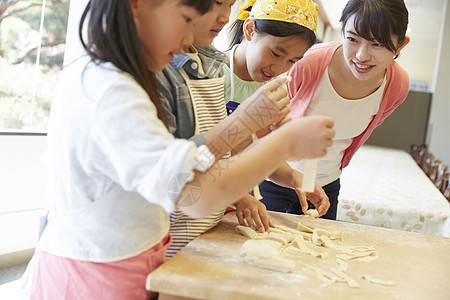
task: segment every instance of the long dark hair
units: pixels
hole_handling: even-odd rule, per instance
[[[140,42],[135,25],[129,2],[128,0],[90,0],[82,15],[79,26],[79,37],[84,48],[94,63],[111,62],[119,69],[130,74],[146,92],[156,107],[158,118],[167,126],[168,123],[165,111],[161,104],[154,73],[148,70],[146,63],[141,52]],[[180,0],[180,4],[193,7],[201,13],[207,12],[212,7],[212,0]],[[84,40],[83,33],[84,23],[87,21],[87,41]],[[154,1],[155,5],[164,0],[148,0]]]
[[[409,14],[407,9],[403,0],[349,0],[346,5],[339,21],[343,23],[341,29],[344,34],[345,27],[348,20],[352,15],[355,15],[354,27],[359,36],[370,41],[374,39],[386,47],[390,51],[395,53],[397,49],[391,39],[391,34],[397,35],[399,46],[404,41],[408,24],[408,18]]]
[[[255,31],[259,34],[266,34],[279,37],[299,37],[305,40],[311,47],[316,41],[316,37],[313,31],[308,28],[294,23],[290,23],[281,21],[260,19],[255,19]],[[231,49],[234,45],[239,44],[243,41],[244,37],[243,25],[245,21],[244,20],[236,19],[230,26],[230,32],[229,30],[230,40],[229,49]],[[251,10],[251,7],[247,9],[247,10]]]

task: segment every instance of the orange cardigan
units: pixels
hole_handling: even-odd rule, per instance
[[[312,100],[316,89],[325,70],[329,64],[335,51],[342,45],[342,42],[331,42],[314,45],[306,52],[304,57],[293,66],[286,74],[292,76],[292,81],[287,84],[289,95],[291,99],[290,104],[291,111],[290,116],[293,118],[303,117]],[[390,115],[405,99],[409,90],[409,79],[408,75],[404,69],[393,60],[392,63],[388,66],[386,74],[386,84],[379,110],[367,127],[360,135],[354,138],[351,144],[345,151],[341,164],[341,169],[347,166],[355,152],[358,150],[369,137],[374,129],[382,123],[386,117]]]

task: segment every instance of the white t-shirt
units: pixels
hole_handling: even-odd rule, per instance
[[[193,141],[175,139],[157,117],[157,111],[145,92],[129,74],[122,72],[110,63],[95,65],[88,59],[81,59],[65,69],[57,100],[52,109],[48,134],[49,180],[49,193],[48,214],[43,219],[42,230],[37,250],[68,258],[100,262],[115,261],[140,254],[159,242],[169,231],[169,213],[173,211],[178,194],[194,170],[204,171],[213,163],[214,157],[204,145],[198,148]]]
[[[345,149],[349,147],[353,138],[361,134],[367,127],[374,115],[378,112],[386,82],[385,78],[382,84],[375,92],[368,96],[360,99],[353,100],[349,100],[342,97],[334,90],[330,80],[327,67],[322,77],[316,90],[310,105],[304,115],[321,115],[331,117],[334,121],[334,127],[336,134],[333,140],[333,146],[327,149],[327,155],[318,159],[316,184],[323,186],[335,181],[340,176],[341,172],[340,168]],[[304,167],[304,161],[296,161],[292,162],[288,162],[291,167],[303,173]]]

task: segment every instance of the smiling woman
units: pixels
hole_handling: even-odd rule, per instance
[[[332,146],[325,157],[319,159],[316,181],[323,188],[330,200],[330,208],[325,218],[336,219],[340,183],[339,178],[343,168],[347,166],[353,155],[369,137],[374,129],[382,123],[405,99],[409,90],[409,78],[405,70],[396,63],[395,59],[403,48],[409,43],[409,37],[405,36],[408,23],[408,11],[403,1],[393,0],[349,0],[341,15],[343,42],[334,42],[315,45],[305,55],[288,73],[294,79],[287,85],[291,101],[291,118],[297,118],[309,115],[324,115],[330,117],[335,121],[336,133]],[[295,207],[299,201],[296,193],[267,181],[260,186],[264,197],[263,201],[270,210],[285,211],[289,208],[291,212],[301,214],[300,210]],[[305,161],[290,162],[291,167],[303,173],[305,169]]]

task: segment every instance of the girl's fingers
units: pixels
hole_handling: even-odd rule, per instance
[[[291,111],[290,110],[289,108],[286,108],[282,110],[281,113],[282,120],[275,124],[270,125],[270,130],[273,131],[277,129],[288,122],[292,120],[292,118],[287,114]]]
[[[261,219],[258,211],[256,210],[255,209],[252,213],[253,220],[256,225],[258,233],[259,232],[263,232],[265,231],[265,227]]]
[[[241,211],[236,211],[236,216],[238,220],[239,225],[244,226],[246,226],[243,215],[243,212]]]
[[[270,217],[265,208],[263,209],[262,209],[259,215],[263,224],[264,228],[264,231],[268,231],[270,226],[272,225],[272,227],[274,226],[272,221]]]
[[[284,121],[289,113],[290,111],[290,109],[288,108],[283,108],[280,112],[279,119],[281,120],[275,124],[270,125],[274,127],[274,128],[278,128],[287,122],[288,121]]]
[[[287,97],[285,97],[283,98],[278,101],[277,100],[277,105],[280,109],[281,108],[289,107],[290,99]]]
[[[282,121],[277,124],[280,126],[287,123],[288,122],[293,120],[291,119],[293,118],[289,117],[289,112],[290,114],[291,110],[288,105],[287,107],[285,107],[281,110],[280,114],[283,119],[280,120]]]
[[[247,223],[247,226],[257,231],[257,229],[253,221],[252,214],[250,210],[249,209],[245,209],[244,212],[244,216]]]
[[[283,88],[282,90],[281,88],[271,92],[267,92],[267,94],[272,100],[273,101],[277,102],[283,99],[283,98],[287,98],[289,99],[288,95],[287,90]]]
[[[292,78],[290,76],[286,76],[284,77],[280,77],[276,79],[271,81],[264,85],[264,90],[267,92],[274,92],[284,84],[290,81],[291,81]]]
[[[328,117],[321,117],[323,118],[323,122],[327,128],[333,128],[334,126],[334,120]]]

